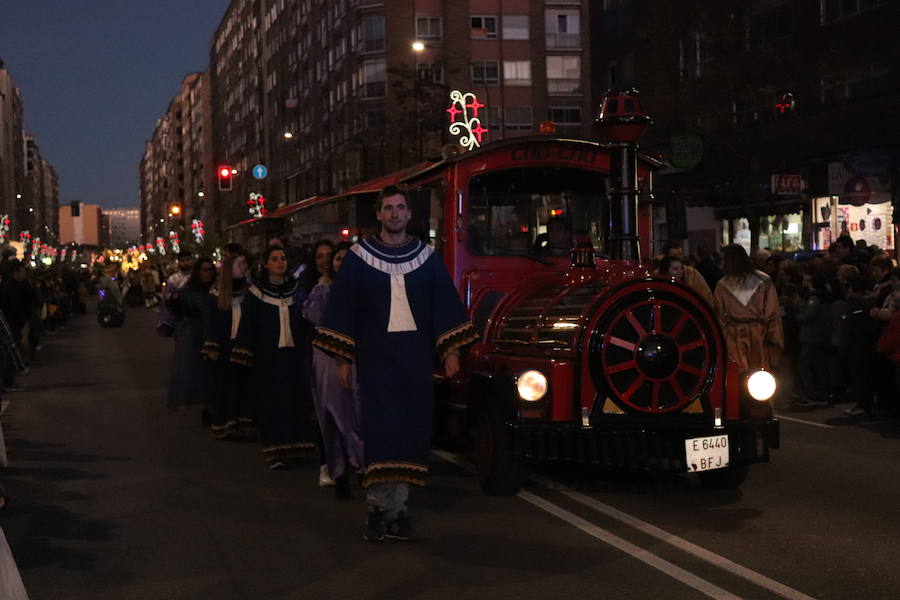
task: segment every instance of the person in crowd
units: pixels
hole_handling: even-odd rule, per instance
[[[874,395],[875,391],[873,366],[875,357],[874,347],[878,337],[877,323],[870,315],[871,299],[868,294],[869,289],[865,281],[860,276],[849,280],[846,290],[846,306],[841,317],[839,343],[839,359],[846,373],[850,399],[854,402],[854,406],[844,411],[850,416],[874,415]]]
[[[208,396],[211,384],[209,367],[201,360],[201,351],[204,339],[205,324],[210,315],[211,303],[209,291],[214,283],[216,276],[215,266],[211,258],[201,256],[194,264],[187,283],[171,295],[170,302],[174,319],[174,331],[175,347],[167,403],[168,409],[173,410],[189,406],[202,405],[204,422],[209,421],[208,408]]]
[[[139,270],[138,280],[143,296],[144,303],[147,308],[151,308],[156,305],[159,301],[157,294],[159,286],[158,272],[146,261]]]
[[[766,274],[754,268],[744,248],[736,243],[725,247],[723,253],[723,277],[717,285],[714,294],[714,306],[723,326],[729,359],[735,361],[741,369],[760,368],[773,369],[777,368],[784,345],[780,306],[774,285]]]
[[[886,255],[880,255],[872,258],[869,265],[868,272],[869,280],[873,286],[873,292],[876,297],[876,306],[882,306],[885,300],[892,292],[891,273],[895,267],[892,259]]]
[[[722,276],[722,272],[719,266],[718,256],[714,253],[708,240],[706,239],[700,239],[697,243],[695,254],[695,269],[702,275],[710,290],[715,289],[716,285]]]
[[[459,369],[459,349],[478,337],[468,318],[452,281],[439,257],[430,247],[406,232],[411,215],[406,193],[396,186],[388,186],[379,193],[375,209],[381,232],[354,245],[343,260],[314,344],[337,357],[338,380],[345,389],[352,389],[352,362],[356,365],[360,396],[361,426],[366,469],[364,480],[369,508],[364,539],[375,542],[387,537],[407,541],[415,536],[406,506],[410,484],[424,486],[430,449],[433,396],[432,374],[435,357],[443,363],[446,377],[454,377]]]
[[[795,318],[800,325],[799,336],[800,351],[798,365],[802,384],[803,396],[796,404],[801,407],[820,406],[828,405],[828,389],[829,377],[827,357],[831,341],[831,335],[834,319],[831,311],[833,299],[832,288],[820,273],[805,275],[803,279],[803,295],[806,297]]]
[[[683,243],[679,240],[668,240],[664,246],[664,253],[663,258],[667,256],[679,259],[683,266],[684,273],[682,278],[683,282],[696,291],[707,300],[711,301],[712,294],[708,285],[705,279],[697,269],[689,264],[684,254]]]
[[[668,255],[663,257],[660,262],[658,270],[658,274],[662,276],[671,278],[690,287],[708,302],[712,305],[713,299],[712,294],[703,277],[694,277],[690,283],[686,279],[686,273],[687,265],[684,265],[682,259],[675,256]]]
[[[265,460],[271,470],[284,469],[293,461],[314,455],[316,449],[310,382],[308,369],[310,328],[300,313],[306,294],[295,279],[289,274],[286,253],[282,247],[269,245],[261,256],[262,267],[258,281],[250,286],[242,306],[242,314],[230,358],[231,362],[253,368],[251,385],[256,403],[255,411]]]
[[[212,391],[210,395],[211,431],[215,439],[248,439],[254,435],[254,417],[253,394],[249,384],[249,377],[246,369],[230,361],[233,344],[238,332],[242,315],[242,308],[248,285],[249,262],[246,256],[238,249],[227,252],[224,256],[216,287],[211,290],[214,300],[214,306],[207,323],[201,355],[212,363]]]
[[[886,359],[891,365],[890,379],[892,384],[890,388],[893,393],[891,408],[896,411],[897,405],[897,396],[900,391],[900,309],[900,295],[894,297],[894,310],[890,320],[885,330],[878,339],[876,349],[878,354]]]
[[[840,264],[849,264],[858,266],[860,262],[860,256],[850,235],[840,235],[829,248],[829,253],[835,257]]]
[[[4,263],[0,283],[0,307],[7,320],[17,347],[21,350],[25,347],[28,330],[32,314],[38,307],[38,299],[32,288],[27,282],[27,273],[24,264],[17,259],[10,259]],[[3,376],[3,390],[8,392],[21,391],[26,389],[15,382],[16,369],[5,366]]]
[[[313,350],[313,395],[322,438],[324,454],[327,464],[323,466],[322,474],[334,480],[336,497],[340,500],[352,499],[349,484],[349,474],[363,468],[362,451],[362,441],[359,434],[358,411],[355,390],[342,388],[338,380],[335,360],[316,346]],[[320,252],[332,248],[330,243],[320,242],[315,245],[316,261],[319,266],[320,277],[304,304],[304,317],[314,325],[320,324],[327,305],[333,282],[333,275],[337,273],[349,247],[345,243],[335,248],[330,268],[324,269],[319,260]]]
[[[177,271],[167,278],[163,286],[162,298],[157,327],[158,333],[165,337],[171,337],[175,330],[175,321],[170,300],[175,293],[186,285],[192,274],[193,262],[193,257],[189,250],[182,250],[177,256]]]

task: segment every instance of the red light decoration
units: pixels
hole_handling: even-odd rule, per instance
[[[455,90],[450,93],[451,107],[445,110],[450,116],[449,132],[455,136],[459,136],[459,144],[469,151],[482,144],[484,134],[489,131],[482,127],[478,113],[479,109],[484,108],[484,104],[480,103],[474,93]]]
[[[343,238],[349,238],[350,234],[350,232],[349,228],[343,228],[340,233]]]
[[[554,217],[563,216],[564,212],[562,209],[551,209],[550,213],[551,217]]]

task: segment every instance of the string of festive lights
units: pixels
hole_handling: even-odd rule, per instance
[[[479,103],[474,93],[455,90],[450,93],[451,106],[446,111],[450,116],[450,122],[449,131],[451,135],[459,136],[459,144],[468,150],[481,146],[484,134],[488,131],[482,127],[478,112],[486,105]]]

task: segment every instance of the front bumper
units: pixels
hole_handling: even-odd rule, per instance
[[[727,422],[723,428],[701,427],[682,428],[614,427],[593,426],[585,429],[576,423],[519,423],[511,425],[517,453],[528,462],[565,462],[614,468],[655,470],[677,472],[686,472],[684,440],[693,438],[725,434],[729,436],[730,465],[768,462],[770,448],[779,448],[779,420],[772,418]]]

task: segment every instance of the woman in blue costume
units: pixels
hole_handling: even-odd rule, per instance
[[[318,348],[313,348],[313,393],[328,471],[335,482],[335,495],[340,500],[350,500],[349,474],[362,468],[362,441],[359,434],[358,407],[355,390],[342,388],[338,380],[335,359]],[[304,315],[312,324],[318,325],[321,321],[327,305],[333,281],[329,273],[337,273],[344,256],[348,253],[349,244],[336,246],[330,271],[321,275],[303,305]],[[317,244],[314,249],[318,252],[326,244]]]
[[[283,248],[270,246],[263,253],[259,282],[250,286],[242,307],[242,316],[230,358],[231,362],[253,368],[252,381],[252,400],[256,408],[257,424],[265,458],[271,469],[285,468],[289,462],[315,453],[314,432],[312,416],[313,411],[308,371],[311,329],[302,316],[301,311],[306,295],[295,279],[287,274],[287,259]]]
[[[174,330],[175,350],[167,403],[170,410],[200,404],[205,408],[208,404],[210,387],[210,371],[200,355],[204,339],[205,324],[211,312],[212,304],[209,291],[215,280],[216,275],[214,263],[207,257],[201,257],[195,263],[189,279],[185,286],[171,295],[170,302],[175,320]]]
[[[224,259],[216,288],[211,292],[214,297],[214,305],[208,324],[202,354],[212,365],[212,389],[210,408],[212,419],[211,429],[213,437],[220,439],[246,439],[255,436],[254,416],[247,369],[230,361],[232,348],[241,321],[243,301],[247,290],[246,280],[249,267],[245,254],[235,254]]]

